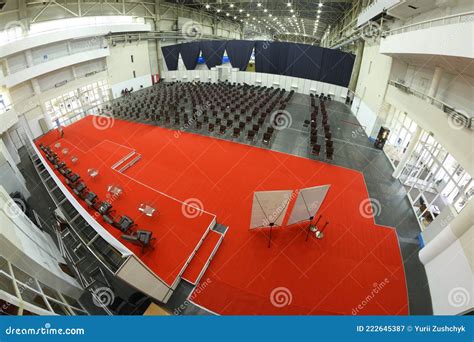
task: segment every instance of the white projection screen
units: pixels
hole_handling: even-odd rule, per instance
[[[287,210],[293,191],[291,190],[279,190],[275,191],[262,191],[254,192],[250,225],[250,229],[269,227],[271,222],[277,226],[281,226]]]
[[[288,222],[288,225],[290,225],[301,221],[308,220],[310,216],[314,216],[318,211],[325,198],[330,186],[331,185],[324,185],[322,186],[318,186],[306,188],[300,190]]]

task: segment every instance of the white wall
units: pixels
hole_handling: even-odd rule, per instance
[[[472,251],[472,246],[474,239],[474,228],[472,228],[459,239],[454,242],[442,252],[425,265],[427,275],[431,294],[433,309],[433,313],[437,315],[454,315],[462,313],[474,307],[474,281],[473,270],[469,262],[469,257],[472,261],[473,256]],[[470,255],[466,255],[462,244],[471,244],[471,250]],[[463,302],[458,302],[461,298]],[[457,300],[455,296],[459,296]]]
[[[370,109],[365,102],[361,100],[358,96],[355,96],[352,103],[351,110],[356,117],[362,127],[367,135],[367,136],[371,137],[377,120],[377,114]]]
[[[25,180],[16,165],[15,158],[11,155],[4,142],[6,140],[5,135],[2,135],[2,140],[0,140],[0,187],[3,186],[8,193],[11,193],[19,191],[25,198],[29,198],[30,194],[25,185]]]
[[[22,212],[12,208],[12,201],[5,189],[0,184],[0,250],[2,255],[13,264],[17,266],[47,285],[61,292],[76,298],[82,293],[82,289],[76,280],[62,271],[58,263],[66,263],[59,253],[56,247],[44,232],[40,231]]]
[[[123,44],[118,42],[116,46],[110,46],[110,54],[107,58],[108,76],[109,85],[112,86],[132,79],[151,74],[148,46],[148,41],[141,41],[139,42],[135,42]],[[133,73],[135,70],[135,78]],[[132,57],[133,55],[133,63],[132,61]]]
[[[245,83],[253,85],[260,85],[270,87],[278,87],[283,88],[289,91],[294,90],[295,92],[309,95],[311,93],[318,93],[332,94],[336,101],[344,102],[347,94],[347,88],[327,83],[288,76],[253,72],[239,71],[234,70],[230,75],[229,82],[233,82],[233,78],[239,84]],[[198,79],[203,82],[216,82],[218,77],[216,67],[211,70],[187,70],[167,71],[162,74],[166,81],[190,81]]]
[[[76,64],[105,57],[109,55],[109,49],[95,49],[82,52],[71,55],[67,55],[63,57],[29,67],[8,75],[2,78],[0,76],[0,82],[10,88],[21,83],[45,74]]]
[[[7,44],[2,44],[2,48],[0,53],[0,57],[2,57],[17,53],[21,51],[59,42],[64,42],[69,40],[84,39],[87,37],[88,44],[92,44],[101,37],[111,32],[115,33],[126,32],[146,32],[151,30],[150,25],[146,24],[115,24],[111,23],[110,25],[94,25],[79,27],[71,27],[65,26],[63,30],[56,29],[52,31],[41,33],[35,35],[27,36],[25,38],[10,42]]]
[[[119,83],[117,83],[111,86],[112,94],[112,95],[114,99],[119,97],[122,96],[121,91],[125,89],[131,90],[133,87],[133,91],[135,91],[148,87],[152,85],[152,79],[150,74],[149,74],[138,77],[130,79]]]
[[[363,127],[368,136],[374,136],[377,132],[376,121],[383,108],[385,94],[388,82],[391,76],[392,58],[379,53],[379,45],[366,42],[361,63],[360,71],[356,88],[354,100],[352,106],[352,110]]]
[[[381,40],[380,48],[380,52],[386,54],[412,54],[437,55],[470,58],[474,58],[474,51],[473,44],[468,44],[472,39],[472,33],[474,29],[474,22],[465,22],[455,24],[445,25],[391,35]]]

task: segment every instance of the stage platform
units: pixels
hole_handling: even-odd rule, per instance
[[[188,266],[192,264],[193,268],[192,272],[201,272],[196,269],[201,263],[191,263],[194,255],[198,253],[201,245],[208,245],[206,239],[216,223],[215,215],[174,198],[126,174],[134,167],[140,167],[139,163],[134,164],[124,171],[120,171],[127,163],[133,160],[136,154],[134,149],[109,140],[102,140],[100,135],[92,134],[87,139],[72,126],[65,137],[60,139],[57,132],[53,131],[37,140],[37,144],[42,143],[50,146],[67,165],[71,168],[72,172],[79,174],[90,190],[97,194],[98,198],[103,201],[107,200],[111,203],[115,211],[114,215],[127,215],[138,225],[138,229],[152,230],[154,239],[151,248],[142,253],[141,248],[120,238],[122,232],[105,222],[100,215],[88,207],[84,201],[80,200],[81,205],[110,233],[137,256],[170,287],[177,283]],[[151,218],[138,210],[141,203],[145,203],[157,209]],[[111,195],[107,190],[110,185],[118,185],[124,190],[120,196]],[[98,169],[99,173],[98,177],[92,178],[87,173],[90,168]],[[71,156],[75,156],[79,159],[76,164],[71,163]],[[62,153],[64,148],[68,149],[67,156]],[[55,171],[63,182],[64,177]],[[60,142],[60,147],[55,147],[56,142]],[[78,197],[71,191],[74,196]]]
[[[137,203],[156,190],[185,202],[189,199],[198,200],[204,211],[215,214],[220,223],[229,227],[224,240],[201,279],[206,281],[206,288],[191,294],[192,302],[215,313],[228,315],[251,314],[395,315],[409,313],[404,270],[396,233],[393,228],[375,225],[372,215],[360,211],[360,205],[369,199],[363,176],[360,172],[316,161],[251,146],[183,132],[177,135],[175,131],[155,126],[116,120],[110,128],[98,130],[91,116],[65,128],[64,142],[86,151],[97,145],[108,150],[105,155],[82,154],[80,162],[85,164],[77,172],[86,175],[85,170],[101,161],[107,164],[107,169],[117,161],[113,146],[120,145],[120,153],[128,153],[132,150],[141,155],[141,160],[122,174],[110,170],[110,175],[124,181],[126,194],[133,190],[134,205],[124,205],[123,209],[136,207]],[[330,184],[331,188],[320,210],[325,220],[331,221],[324,239],[318,240],[312,235],[307,242],[305,224],[273,229],[272,246],[268,248],[268,230],[252,231],[249,228],[253,191],[295,189]],[[173,266],[164,266],[165,262],[176,265],[195,247],[213,216],[204,212],[194,220],[191,229],[184,219],[181,226],[175,221],[183,215],[170,209],[170,215],[158,215],[156,233],[159,240],[169,236],[171,247],[156,248],[156,253],[144,256],[146,262],[166,269],[170,281],[178,272],[173,272]],[[197,271],[189,272],[191,280],[196,279]],[[106,187],[108,181],[102,181],[98,188]]]

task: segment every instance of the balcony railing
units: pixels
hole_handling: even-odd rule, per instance
[[[407,86],[402,83],[394,81],[390,81],[389,84],[404,92],[418,97],[428,102],[437,107],[447,114],[453,121],[467,128],[472,129],[474,128],[473,117],[469,117],[466,115],[456,110],[451,106],[447,104],[440,100],[413,89]]]
[[[467,12],[433,19],[411,24],[383,32],[384,37],[397,34],[418,30],[430,28],[445,25],[462,23],[474,21],[474,11]]]

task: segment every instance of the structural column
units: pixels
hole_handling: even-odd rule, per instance
[[[34,91],[35,95],[38,99],[39,104],[48,129],[53,129],[54,127],[53,128],[52,118],[47,109],[44,103],[41,98],[41,90],[39,85],[37,79],[31,79],[32,86]]]
[[[455,241],[461,237],[466,232],[473,227],[474,203],[472,199],[461,212],[450,222],[448,222],[446,227],[423,248],[420,250],[419,255],[420,261],[425,265],[451,245]],[[466,255],[470,255],[467,252]]]
[[[433,76],[428,94],[428,96],[433,97],[434,97],[438,94],[437,93],[442,75],[443,75],[443,70],[442,68],[437,66],[435,69]]]
[[[413,134],[405,153],[399,163],[392,175],[395,178],[399,178],[403,170],[410,158],[417,144],[420,139],[422,131],[421,127],[417,126],[415,133]]]
[[[358,42],[357,40],[357,46],[356,57],[354,63],[353,70],[348,88],[353,92],[355,92],[358,80],[363,55],[364,47],[365,44],[363,40],[359,40]]]

